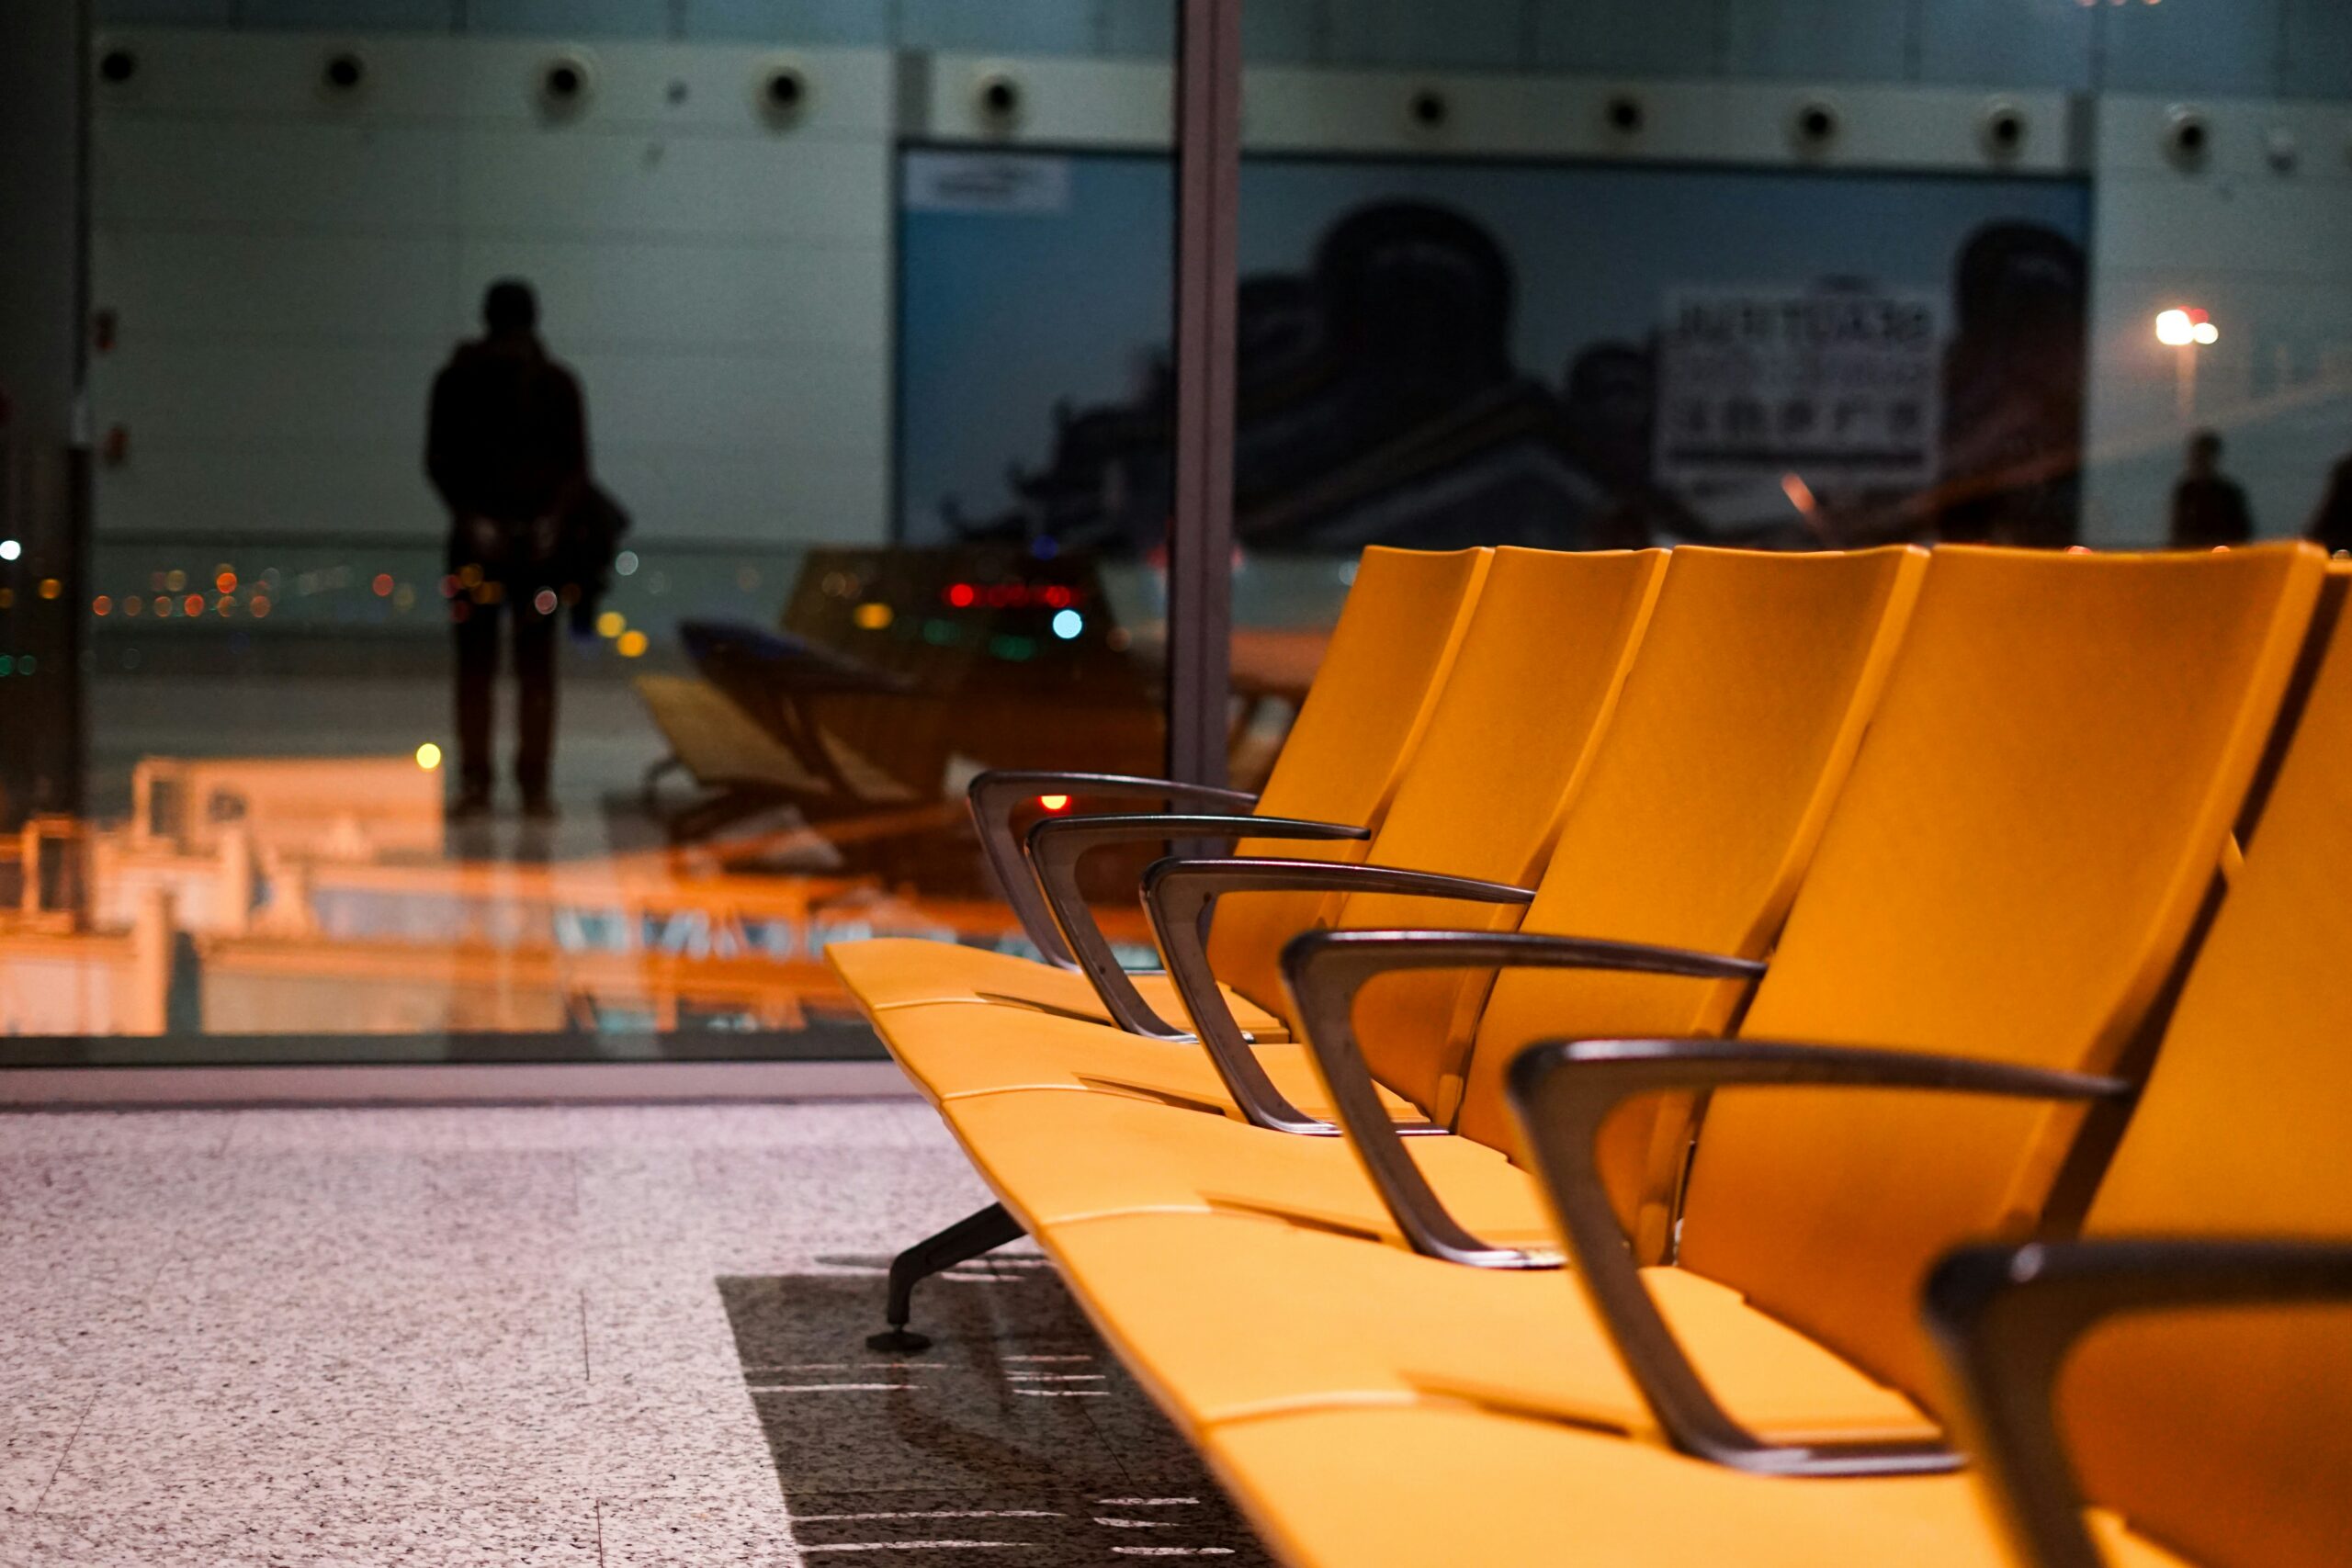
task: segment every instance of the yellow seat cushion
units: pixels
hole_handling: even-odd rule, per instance
[[[1037,1235],[1109,1340],[1181,1427],[1193,1433],[1222,1421],[1329,1405],[1408,1404],[1430,1398],[1465,1398],[1655,1437],[1656,1424],[1575,1283],[1565,1272],[1475,1269],[1420,1257],[1391,1246],[1251,1218],[1154,1213],[1046,1225]],[[1645,1271],[1664,1316],[1734,1417],[1785,1439],[1932,1435],[1932,1428],[1909,1403],[1797,1333],[1747,1306],[1736,1292],[1676,1269]]]
[[[1276,1554],[1294,1568],[1419,1568],[1423,1564],[1575,1564],[1577,1568],[1824,1568],[1830,1563],[1917,1568],[2016,1568],[1970,1476],[1807,1482],[1743,1473],[1613,1436],[1464,1408],[1419,1407],[1320,1412],[1226,1424],[1208,1434],[1204,1451]],[[2096,1514],[2093,1528],[2112,1568],[2182,1568],[2182,1562]]]
[[[939,1111],[983,1177],[1027,1229],[1125,1213],[1231,1213],[1265,1214],[1376,1237],[1395,1237],[1395,1224],[1345,1140],[1271,1133],[1227,1117],[1115,1093],[1006,1092],[944,1101]],[[1406,1141],[1421,1168],[1459,1220],[1489,1239],[1513,1245],[1551,1246],[1552,1230],[1532,1180],[1496,1151],[1455,1136],[1431,1136]]]
[[[1231,1106],[1224,1083],[1204,1048],[1196,1043],[1156,1042],[1105,1026],[1010,1007],[945,1003],[876,1012],[873,1024],[902,1067],[933,1102],[1024,1089],[1091,1090],[1180,1102],[1221,1114]],[[1258,1061],[1293,1104],[1317,1116],[1333,1114],[1306,1046],[1277,1042],[1254,1047]],[[1411,1106],[1383,1091],[1393,1115],[1418,1121]]]
[[[960,944],[912,938],[881,938],[831,944],[824,950],[827,960],[869,1015],[889,1009],[944,1002],[991,1001],[1108,1024],[1110,1020],[1090,981],[1081,974],[1018,956]],[[1220,987],[1239,1027],[1255,1040],[1288,1040],[1287,1022],[1227,987]],[[1147,972],[1132,976],[1145,1000],[1163,1020],[1182,1028],[1190,1019],[1168,975]]]

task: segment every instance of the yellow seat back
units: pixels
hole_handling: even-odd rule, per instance
[[[1422,552],[1366,547],[1324,657],[1262,792],[1256,810],[1261,815],[1377,827],[1415,750],[1458,650],[1492,558],[1489,549]],[[1283,1002],[1277,961],[1283,940],[1313,923],[1322,901],[1317,895],[1268,895],[1233,900],[1216,919],[1208,951],[1215,972],[1262,1006]],[[1363,843],[1245,840],[1236,854],[1360,860]]]
[[[1521,930],[1650,942],[1761,958],[1776,934],[1857,747],[1928,564],[1925,551],[1895,547],[1852,554],[1779,554],[1690,548],[1676,550],[1637,659]],[[1495,985],[1476,1036],[1457,1126],[1464,1134],[1508,1149],[1516,1138],[1501,1092],[1507,1064],[1530,1042],[1564,1033],[1664,1037],[1722,1032],[1748,986],[1598,971],[1507,971]],[[1647,1168],[1650,1127],[1621,1117],[1608,1167],[1631,1178]]]
[[[1537,875],[1639,642],[1667,565],[1666,551],[1564,553],[1505,547],[1497,550],[1471,626],[1419,749],[1366,858],[1372,863],[1528,886]],[[1374,1074],[1394,1090],[1433,1113],[1474,1021],[1471,1004],[1484,982],[1456,973],[1424,973],[1375,983],[1360,1015],[1363,1044]],[[1337,912],[1337,923],[1349,928],[1423,927],[1510,929],[1522,908],[1381,895],[1349,897]]]
[[[2214,1235],[2352,1242],[2352,619],[2340,620],[2267,808],[2175,1013],[2151,1077],[2086,1224],[2094,1235]],[[2086,1337],[2062,1379],[2059,1408],[2077,1472],[2089,1495],[2121,1514],[2138,1529],[2209,1568],[2340,1568],[2352,1550],[2352,1306],[2175,1313],[2122,1320]]]
[[[2114,1066],[2177,961],[2278,709],[2324,574],[2316,549],[2290,544],[2205,555],[2076,555],[1945,547],[1937,553],[1860,753],[1740,1032],[1748,1038],[1894,1046],[2092,1072]],[[1976,1098],[1773,1089],[1717,1095],[1705,1114],[1686,1201],[1679,1258],[1919,1397],[1933,1397],[1935,1371],[1913,1309],[1926,1267],[1959,1237],[2017,1232],[2037,1218],[2081,1112]]]

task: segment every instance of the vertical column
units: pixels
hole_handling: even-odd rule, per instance
[[[1168,773],[1174,778],[1215,785],[1225,783],[1230,624],[1238,221],[1241,84],[1240,0],[1180,0],[1177,71],[1177,250],[1175,494],[1170,544]]]
[[[85,220],[85,6],[77,0],[0,6],[0,829],[14,827],[36,812],[75,811],[80,805],[83,571],[88,495],[86,449],[77,427],[83,357]]]

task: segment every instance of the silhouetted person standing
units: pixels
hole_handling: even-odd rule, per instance
[[[515,773],[527,815],[553,816],[549,788],[553,742],[557,631],[562,605],[557,589],[571,519],[590,491],[583,396],[575,376],[550,358],[537,333],[537,299],[527,284],[510,279],[492,284],[483,300],[484,336],[461,344],[434,381],[425,466],[452,517],[447,560],[457,655],[457,715],[460,792],[452,813],[473,816],[489,808],[492,785],[492,716],[502,624],[509,626],[520,698]]]
[[[2173,492],[2168,544],[2174,548],[2200,548],[2244,544],[2253,537],[2254,526],[2245,492],[2239,485],[2221,474],[2219,466],[2222,446],[2221,436],[2211,431],[2199,431],[2191,436],[2187,450],[2185,469]]]
[[[2352,457],[2347,457],[2334,465],[2325,494],[2306,529],[2307,536],[2319,543],[2330,552],[2352,551]]]

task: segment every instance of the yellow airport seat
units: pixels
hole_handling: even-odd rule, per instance
[[[1894,1046],[2021,1066],[2102,1074],[2115,1068],[2177,964],[2273,726],[2324,576],[2319,551],[2297,543],[2206,555],[2068,556],[1947,548],[1940,553],[1854,770],[1740,1030],[1745,1038]],[[1707,1108],[1680,1218],[1680,1264],[1744,1292],[1759,1308],[1821,1337],[1897,1387],[1925,1396],[1937,1382],[1912,1302],[1928,1262],[1958,1236],[2015,1233],[2035,1223],[2082,1121],[2082,1108],[1793,1089],[1716,1094]]]
[[[1385,889],[1442,884],[1455,897],[1399,897],[1355,892],[1346,899],[1342,919],[1426,919],[1433,910],[1491,931],[1515,922],[1623,685],[1666,576],[1667,551],[1565,553],[1507,548],[1495,551],[1474,614],[1414,756],[1370,845],[1374,865],[1342,867],[1307,859],[1242,856],[1221,863],[1323,879],[1298,893],[1319,911],[1351,881],[1374,878]],[[894,1261],[886,1303],[892,1330],[867,1340],[874,1349],[910,1349],[928,1342],[904,1329],[913,1280],[1012,1239],[1012,1210],[997,1204],[903,1250]],[[1474,982],[1462,976],[1419,976],[1386,998],[1436,1022],[1432,1060],[1453,1044],[1457,1021],[1472,1011]],[[910,1031],[901,1044],[893,1021],[908,1010],[868,1008],[868,1018],[910,1076],[925,1081],[932,1055],[943,1049],[961,1070],[956,1040]],[[1218,1037],[1220,1076],[1231,1080],[1230,1055],[1240,1055],[1263,1087],[1265,1070],[1228,1020],[1212,1016],[1194,1026]],[[1536,1213],[1523,1180],[1484,1149],[1439,1156],[1500,1170],[1522,1213]],[[1148,1161],[1125,1190],[1187,1190],[1159,1179],[1165,1161]],[[1174,1113],[1221,1124],[1219,1113],[1188,1109]],[[1170,1134],[1182,1141],[1204,1131],[1180,1124]],[[1456,902],[1463,889],[1473,890],[1483,902]],[[997,1101],[1030,1091],[981,1093]],[[1047,1089],[1049,1098],[1088,1098]]]
[[[1977,1472],[1804,1480],[1743,1472],[1524,1412],[1515,1389],[1385,1406],[1371,1401],[1239,1414],[1201,1432],[1201,1445],[1279,1556],[1295,1566],[1448,1561],[1769,1568],[1849,1562],[1976,1568],[2105,1562],[2113,1568],[2326,1568],[2352,1558],[2352,622],[2339,622],[2251,841],[2158,1043],[2154,1066],[2090,1207],[2081,1239],[1968,1249],[1933,1271],[1928,1303],[1952,1356],[1962,1430],[1976,1441]],[[1516,1071],[1539,1153],[1554,1117],[1605,1062],[1606,1043],[1547,1047]],[[1955,1094],[1824,1087],[1742,1089],[1758,1115],[1774,1100],[1960,1104]],[[2048,1450],[2016,1447],[2019,1427],[1987,1395],[2007,1382],[2046,1396]],[[2272,1275],[2282,1249],[2326,1272],[2317,1291],[2263,1303]],[[2024,1303],[2048,1287],[2065,1328],[2039,1341]],[[1098,1320],[1126,1322],[1150,1310],[1092,1302]],[[1219,1300],[1194,1269],[1185,1295]],[[1853,1064],[1862,1054],[1833,1045],[1814,1055]],[[2015,1292],[2003,1314],[1984,1312],[1993,1292]],[[1363,1298],[1388,1303],[1394,1293],[1360,1280]]]
[[[1417,552],[1374,547],[1364,551],[1321,666],[1251,814],[1370,828],[1380,820],[1425,728],[1484,587],[1492,551]],[[941,946],[925,955],[865,942],[830,947],[827,956],[868,1012],[893,1007],[990,997],[1042,1004],[1106,1021],[1111,1016],[1081,975],[1046,963]],[[1215,952],[1244,1029],[1279,1038],[1281,1021],[1258,1002],[1281,1003],[1276,958],[1282,940],[1314,922],[1320,897],[1268,898],[1232,912],[1214,937]],[[1245,840],[1238,852],[1349,860],[1363,854],[1362,840],[1284,841]],[[1164,979],[1137,977],[1147,1001],[1159,1018],[1182,1019],[1184,1010]]]
[[[1216,1424],[1308,1408],[1466,1401],[1538,1414],[1570,1409],[1581,1422],[1658,1441],[1656,1423],[1610,1344],[1561,1271],[1473,1269],[1339,1234],[1228,1213],[1128,1214],[1041,1227],[1035,1234],[1080,1300],[1093,1302],[1104,1335],[1182,1430],[1195,1435]],[[1788,1441],[1930,1437],[1934,1427],[1907,1401],[1792,1330],[1747,1308],[1737,1294],[1681,1269],[1645,1270],[1666,1321],[1718,1379],[1717,1395],[1750,1427]],[[1198,1287],[1169,1291],[1177,1279]]]
[[[1583,773],[1524,929],[1616,936],[1570,920],[1615,918],[1633,937],[1684,936],[1754,958],[1765,952],[1859,739],[1927,570],[1921,551],[1782,555],[1686,548],[1675,553],[1616,705],[1588,762],[1551,736],[1550,767]],[[1392,1237],[1396,1225],[1346,1147],[1328,1137],[1260,1146],[1231,1125],[1152,1122],[1150,1135],[1124,1135],[1085,1168],[1052,1166],[1000,1189],[1015,1212],[1044,1224],[1103,1213],[1110,1163],[1119,1167],[1118,1190],[1145,1210],[1239,1204]],[[1538,558],[1503,551],[1426,746],[1374,847],[1374,862],[1515,879],[1527,874],[1498,854],[1465,862],[1444,841],[1514,780],[1498,748],[1532,725],[1522,645],[1544,649],[1552,640],[1542,605],[1517,587]],[[1387,1111],[1440,1109],[1456,1091],[1482,987],[1475,973],[1428,976],[1416,995],[1385,986],[1363,1028]],[[1591,973],[1507,976],[1500,995],[1536,1017],[1589,1016],[1594,1032],[1720,1028],[1745,987],[1719,983]],[[940,1100],[1046,1087],[1052,1056],[1028,1052],[995,1062],[965,1051],[954,1015],[876,1014],[874,1019],[899,1061]],[[1067,1058],[1060,1084],[1215,1109],[1222,1104],[1197,1054],[1127,1051],[1109,1031],[1054,1030]],[[1533,1244],[1546,1224],[1534,1187],[1488,1149],[1448,1149],[1417,1139],[1416,1150],[1475,1183],[1490,1229]],[[1070,1147],[1098,1121],[1135,1121],[1132,1108],[1045,1107],[975,1111],[973,1125],[1017,1118],[1045,1147]],[[1337,923],[1346,928],[1464,923],[1476,906],[1358,895],[1343,901]],[[1553,835],[1523,807],[1514,853],[1541,857]],[[989,1145],[989,1157],[1025,1166],[1028,1152]],[[1293,1085],[1298,1066],[1264,1056]],[[1326,1110],[1319,1086],[1297,1109]]]
[[[1189,1213],[1255,1215],[1402,1243],[1374,1189],[1340,1140],[1274,1134],[1218,1114],[1172,1106],[1161,1099],[1125,1094],[1014,1091],[944,1100],[939,1112],[1009,1212],[1028,1230],[1123,1213]],[[1465,1222],[1494,1238],[1532,1247],[1550,1246],[1552,1224],[1533,1181],[1498,1152],[1468,1139],[1434,1135],[1406,1140],[1413,1158]]]
[[[991,1002],[1109,1026],[1101,998],[1085,975],[1013,954],[916,938],[877,938],[830,944],[824,956],[878,1027],[897,1010]],[[1220,988],[1237,1024],[1257,1040],[1280,1041],[1289,1038],[1287,1021],[1226,983]],[[1165,973],[1137,973],[1131,978],[1148,1007],[1161,1018],[1183,1019],[1187,1013],[1172,981]],[[1196,1045],[1188,1054],[1202,1055]]]
[[[1918,550],[1801,556],[1685,548],[1675,555],[1625,685],[1574,797],[1526,929],[1609,934],[1681,931],[1736,953],[1760,954],[1778,923],[1900,637],[1927,561]],[[1526,684],[1515,661],[1464,653],[1433,728],[1430,752],[1414,770],[1369,858],[1374,863],[1454,871],[1465,864],[1441,839],[1497,794],[1495,750],[1512,731],[1488,716],[1497,694],[1523,704]],[[1383,1080],[1417,1105],[1445,1113],[1485,987],[1477,975],[1427,976],[1418,998],[1387,988],[1366,1040]],[[1615,1001],[1596,1022],[1686,1031],[1721,1024],[1744,987],[1588,974],[1508,981],[1528,1005],[1572,993]],[[1437,922],[1457,926],[1481,912],[1476,905],[1357,894],[1340,903],[1336,923],[1350,928]],[[952,1031],[927,1021],[921,1039],[891,1040],[899,1059],[919,1077],[953,1047]],[[1170,1072],[1122,1083],[1200,1099],[1195,1062],[1165,1055]],[[958,1094],[1034,1086],[1039,1063],[1028,1058],[998,1083],[968,1071],[957,1076]],[[1083,1034],[1069,1035],[1073,1050],[1062,1087],[1098,1087],[1110,1073],[1090,1061]],[[1509,576],[1492,579],[1479,621],[1510,605]],[[1487,776],[1466,776],[1455,748]]]
[[[1025,1007],[942,1003],[891,1009],[882,1021],[893,1051],[921,1091],[933,1102],[1029,1089],[1088,1089],[1191,1105],[1221,1116],[1230,1111],[1226,1088],[1214,1065],[1195,1043],[1163,1041],[1112,1030],[1103,1025]],[[1255,1046],[1257,1059],[1293,1102],[1326,1112],[1320,1079],[1303,1045],[1278,1041]],[[1401,1118],[1415,1116],[1411,1104],[1384,1090],[1384,1103]]]
[[[1667,566],[1665,551],[1573,554],[1506,548],[1494,553],[1477,604],[1415,755],[1364,856],[1377,865],[1521,886],[1533,881],[1641,639]],[[1486,905],[1318,892],[1240,897],[1218,914],[1209,956],[1217,964],[1220,942],[1237,931],[1255,931],[1268,950],[1310,925],[1327,904],[1337,903],[1345,924],[1432,919],[1507,926],[1520,912],[1516,904]],[[900,1028],[906,1009],[875,1004],[863,943],[828,950],[839,973],[867,998],[867,1017],[912,1077],[923,1080],[942,1056],[967,1091],[983,1091],[985,1064],[966,1061],[950,1017]],[[1468,980],[1432,976],[1414,994],[1424,1015],[1452,1020]],[[1087,1073],[1091,1049],[1083,1033],[1065,1031],[1050,1037],[1073,1043],[1073,1072]],[[1206,1059],[1195,1046],[1181,1062],[1179,1090],[1189,1086]],[[1058,976],[1050,999],[1059,1011],[1075,1015],[1069,976]],[[1008,1067],[1010,1088],[1032,1071],[1031,1059]],[[1275,927],[1262,924],[1268,905],[1288,912]],[[1240,850],[1281,851],[1284,845],[1250,840]],[[881,955],[892,962],[910,950],[903,943]],[[996,993],[1001,1006],[1020,999],[1010,991]],[[975,1035],[989,1027],[974,1017]]]
[[[1928,1476],[1861,1481],[1795,1481],[1715,1466],[1605,1434],[1465,1406],[1319,1411],[1222,1425],[1207,1436],[1204,1452],[1274,1554],[1291,1568],[1414,1568],[1424,1563],[1565,1564],[1589,1568],[2023,1568],[2011,1554],[1975,1489],[1964,1476]],[[2198,1568],[2109,1518],[2096,1522],[2109,1568]]]
[[[1860,833],[1878,853],[1901,852],[1918,874],[1966,877],[1967,848],[1933,842],[1941,807],[1917,789],[1912,747],[1931,741],[1946,758],[1973,757],[1986,774],[1972,774],[1955,760],[1936,779],[1941,791],[1998,793],[2008,773],[2056,772],[2015,852],[2032,852],[2036,833],[2086,853],[2077,838],[2104,839],[2107,854],[2174,865],[2135,901],[2117,898],[2095,877],[2033,884],[1992,933],[1964,924],[1917,942],[1933,961],[1960,964],[1973,950],[2001,958],[2024,936],[2084,947],[2086,963],[2157,947],[2165,964],[2186,930],[2177,901],[2200,897],[2294,657],[2317,577],[2307,551],[2246,551],[2184,584],[2172,563],[2154,558],[2061,558],[2014,552],[1951,551],[1934,566],[1884,700],[1916,715],[1923,701],[1987,680],[2013,701],[1959,707],[1957,747],[1933,725],[1894,728],[1894,753],[1873,763],[1874,731],[1827,833]],[[1302,1225],[1394,1239],[1399,1230],[1354,1160],[1327,1139],[1288,1139],[1139,1100],[1104,1105],[1094,1097],[1011,1094],[947,1103],[947,1118],[1009,1207],[1053,1249],[1068,1244],[1074,1226],[1125,1213],[1280,1216]],[[1478,1140],[1419,1137],[1403,1144],[1462,1225],[1496,1246],[1544,1246],[1548,1232],[1533,1184]],[[1545,1404],[1562,1416],[1631,1429],[1619,1367],[1596,1359],[1565,1365],[1543,1385]],[[1137,1254],[1090,1269],[1087,1299],[1118,1342],[1128,1305],[1166,1284]],[[1345,1341],[1319,1290],[1269,1297],[1261,1324],[1273,1341],[1319,1332]],[[2207,779],[2178,798],[2123,784],[2135,746],[2161,752],[2168,768]],[[1807,1421],[1825,1429],[1875,1417],[1848,1377],[1825,1379]],[[2134,1026],[2147,997],[2107,996],[2125,1018],[2075,1016],[2073,1050],[2082,1057]],[[1389,1388],[1399,1372],[1390,1344],[1375,1335],[1349,1340],[1362,1387]],[[2091,718],[2064,705],[2025,724],[2037,681],[2119,711]],[[1474,1384],[1483,1373],[1425,1353],[1410,1370],[1422,1382]],[[1408,1290],[1414,1260],[1370,1250],[1363,1269]],[[1261,1397],[1276,1402],[1297,1393],[1270,1361]],[[1990,629],[2014,663],[2005,673],[1978,644]],[[1142,1363],[1167,1352],[1140,1334],[1124,1346]],[[1587,1033],[1582,1013],[1564,1007],[1552,1028]],[[1464,1337],[1510,1332],[1465,1316]],[[1832,927],[1809,941],[1852,943],[1856,934]],[[2094,642],[2101,657],[2067,659],[2068,644]],[[1532,1008],[1510,1026],[1538,1032],[1543,1013]],[[1754,1204],[1773,1202],[1770,1179],[1758,1175]],[[1927,1256],[1971,1225],[1925,1238]],[[1824,1012],[1815,1033],[1847,1039]],[[2030,762],[2001,757],[2002,743],[2029,751]],[[1836,1005],[1836,987],[1821,978],[1824,1010]],[[1694,1344],[1702,1376],[1721,1375]],[[1482,1052],[1499,1025],[1491,1006]],[[1973,1102],[1952,1114],[1962,1122],[1984,1108]],[[1867,863],[1840,874],[1877,877]],[[2022,1161],[2016,1132],[2004,1147]],[[1473,1071],[1474,1092],[1494,1081]],[[1855,1182],[1866,1200],[1875,1175]],[[1583,1310],[1563,1293],[1562,1314]]]
[[[2352,616],[2340,619],[2241,866],[2166,1030],[2153,1072],[2088,1213],[2083,1233],[2095,1247],[2152,1237],[2188,1243],[2243,1238],[2352,1247]],[[2334,1302],[2150,1313],[2143,1306],[2085,1336],[2062,1371],[2056,1394],[2069,1458],[2085,1493],[2194,1560],[2215,1568],[2318,1568],[2352,1560],[2352,1298]]]

